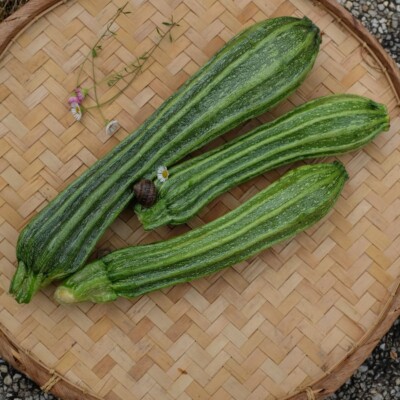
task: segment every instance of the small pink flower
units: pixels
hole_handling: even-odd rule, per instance
[[[79,98],[77,96],[73,96],[68,99],[68,103],[72,105],[73,104],[77,103],[80,104]]]
[[[84,91],[80,88],[76,88],[75,90],[77,100],[78,99],[80,105],[82,103],[85,97],[85,95]]]

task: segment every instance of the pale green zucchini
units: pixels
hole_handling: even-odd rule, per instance
[[[132,184],[143,177],[154,178],[158,165],[170,166],[187,154],[234,127],[274,106],[295,90],[305,78],[314,63],[320,44],[320,31],[308,18],[281,17],[260,22],[248,28],[228,42],[213,58],[187,81],[175,94],[165,101],[141,127],[90,168],[64,190],[29,223],[20,234],[17,247],[18,266],[9,289],[18,302],[29,302],[33,294],[41,287],[56,279],[64,278],[83,266],[103,233],[122,210],[133,199]]]
[[[178,237],[153,244],[131,247],[116,251],[87,265],[69,278],[56,290],[55,299],[62,303],[71,303],[84,301],[105,302],[114,300],[120,296],[131,298],[148,292],[205,276],[242,261],[274,244],[287,239],[317,222],[328,213],[337,199],[348,177],[344,166],[338,162],[303,166],[291,171],[237,208],[212,222]]]
[[[301,160],[339,154],[358,149],[368,143],[379,133],[389,128],[389,117],[385,106],[366,98],[355,95],[339,94],[316,99],[298,107],[274,121],[263,125],[244,135],[218,148],[170,168],[170,178],[164,183],[154,180],[159,194],[157,201],[150,209],[136,204],[135,210],[145,229],[153,229],[166,224],[180,224],[187,221],[196,214],[208,203],[222,193],[254,177],[274,168]]]

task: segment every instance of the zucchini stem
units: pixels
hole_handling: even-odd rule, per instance
[[[57,301],[62,304],[71,304],[87,300],[95,302],[106,302],[114,300],[118,297],[113,289],[110,281],[107,276],[106,265],[100,259],[88,265],[88,267],[80,271],[71,277],[66,284],[57,288],[54,296]]]
[[[15,274],[11,282],[9,290],[10,294],[14,295],[19,303],[29,303],[34,293],[40,288],[43,281],[43,275],[41,274],[35,275],[34,271],[28,269],[23,261],[19,261],[17,269]]]

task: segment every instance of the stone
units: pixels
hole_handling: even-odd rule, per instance
[[[13,375],[13,380],[16,381],[20,380],[22,376],[21,374],[17,373]]]
[[[368,366],[366,365],[361,365],[358,370],[362,373],[364,373],[368,371]]]
[[[6,374],[8,373],[8,369],[7,365],[3,364],[1,365],[0,366],[0,372]]]
[[[3,381],[4,385],[9,386],[12,384],[12,379],[10,375],[6,375]]]

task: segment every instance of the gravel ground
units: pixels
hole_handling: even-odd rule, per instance
[[[400,318],[396,322],[388,333],[381,341],[372,354],[347,382],[334,394],[326,400],[389,400],[400,399]],[[400,0],[337,0],[366,26],[378,39],[382,45],[391,55],[400,67]],[[42,392],[33,382],[0,359],[0,400],[10,399],[15,400],[57,400],[54,396]],[[0,19],[8,12],[15,9],[14,4],[25,2],[27,0],[0,0]]]
[[[398,319],[387,334],[384,336],[369,358],[365,361],[353,375],[336,393],[328,397],[326,400],[389,400],[400,399],[400,319]]]
[[[374,35],[393,58],[400,67],[400,0],[352,0],[338,0],[338,2],[344,6],[348,10],[365,25],[370,32]]]
[[[26,3],[29,0],[0,0],[0,22],[6,18],[15,11],[22,5]]]
[[[0,400],[7,400],[5,399],[14,400],[57,400],[54,396],[42,392],[38,386],[32,381],[18,371],[11,367],[5,361],[0,359]]]

